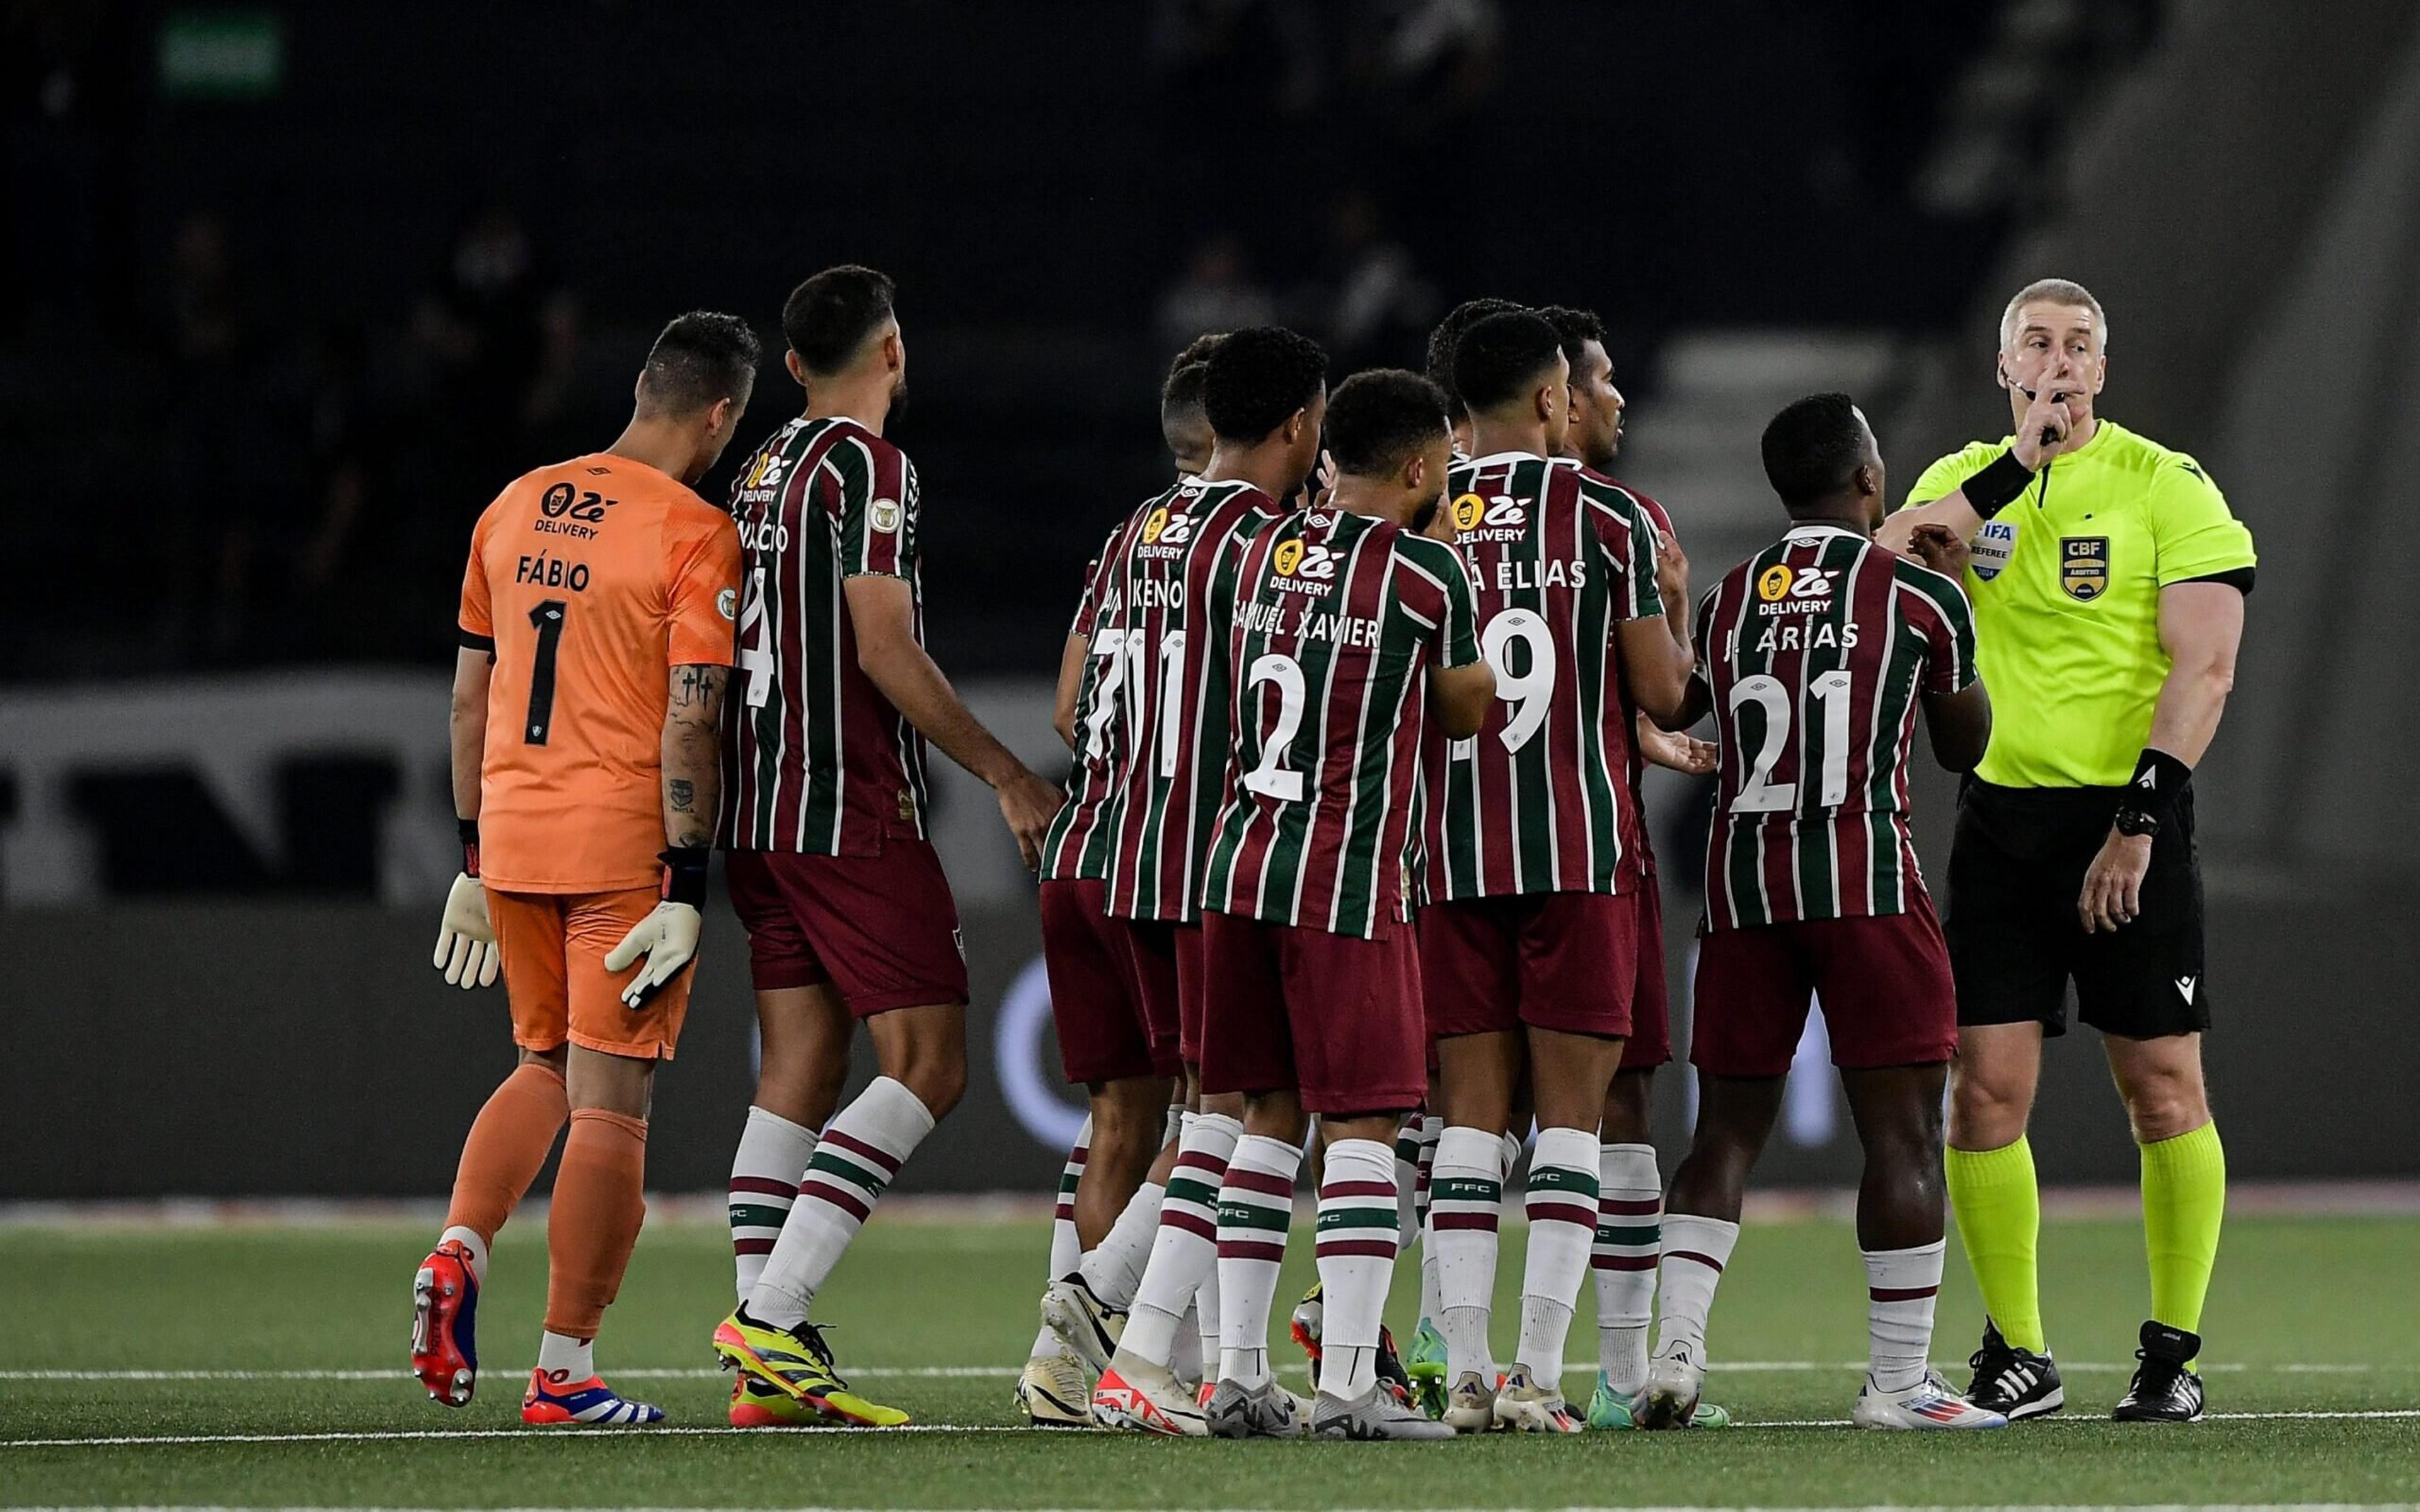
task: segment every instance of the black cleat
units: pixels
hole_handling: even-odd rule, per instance
[[[2023,1419],[2056,1412],[2064,1406],[2063,1384],[2052,1356],[2010,1346],[1987,1316],[1982,1343],[1968,1362],[1975,1372],[1966,1397],[1977,1408],[2001,1414],[2012,1424]]]
[[[2115,1421],[2188,1423],[2201,1421],[2205,1412],[2204,1382],[2189,1366],[2202,1350],[2200,1335],[2148,1320],[2140,1332],[2139,1364],[2129,1389],[2111,1414]]]

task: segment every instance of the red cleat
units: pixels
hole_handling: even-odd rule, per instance
[[[473,1397],[476,1380],[475,1315],[479,1287],[468,1247],[457,1240],[441,1243],[424,1261],[415,1275],[413,1289],[414,1311],[411,1350],[411,1368],[433,1400],[451,1407],[464,1407]]]

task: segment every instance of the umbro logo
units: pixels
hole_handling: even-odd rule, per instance
[[[2189,1006],[2193,1001],[2198,979],[2196,975],[2188,975],[2175,979],[2174,983],[2180,992],[2185,1003]]]

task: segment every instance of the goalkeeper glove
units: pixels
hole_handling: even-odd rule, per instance
[[[478,876],[477,821],[458,821],[464,848],[464,869],[450,888],[432,961],[447,983],[467,990],[494,984],[500,967],[500,953],[489,917],[484,887]]]
[[[627,1007],[640,1010],[690,964],[696,954],[702,929],[701,908],[706,891],[707,849],[704,847],[671,847],[659,855],[663,863],[662,902],[627,933],[603,961],[607,971],[620,972],[645,956],[645,963],[620,994]]]

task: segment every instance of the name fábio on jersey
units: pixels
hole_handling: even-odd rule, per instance
[[[542,551],[536,556],[522,555],[519,557],[514,579],[517,584],[566,589],[573,592],[584,592],[590,580],[590,570],[585,563],[567,561]]]
[[[1237,605],[1233,624],[1249,635],[1261,635],[1330,643],[1348,649],[1376,648],[1381,641],[1381,625],[1378,619],[1321,610],[1304,604],[1299,624],[1290,632],[1286,627],[1288,602],[1245,601]],[[1293,586],[1281,579],[1270,585],[1280,589]]]

